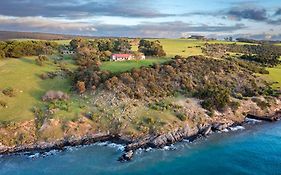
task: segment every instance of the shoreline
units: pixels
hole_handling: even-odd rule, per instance
[[[146,138],[144,138],[137,140],[131,140],[119,135],[112,135],[109,133],[101,133],[89,135],[79,138],[66,139],[60,140],[53,142],[42,142],[34,144],[24,145],[12,147],[6,147],[0,146],[0,155],[11,155],[21,153],[37,153],[42,154],[54,150],[63,151],[68,147],[72,147],[89,145],[94,144],[100,142],[108,142],[112,143],[125,145],[123,153],[118,159],[118,161],[123,162],[129,161],[133,158],[134,154],[137,149],[146,149],[150,148],[155,149],[160,149],[173,144],[184,140],[188,140],[192,142],[202,137],[206,137],[212,134],[217,133],[222,133],[226,131],[232,131],[239,130],[239,127],[243,127],[250,124],[256,124],[258,121],[273,122],[277,121],[281,119],[281,111],[276,111],[274,115],[270,116],[257,116],[249,114],[245,116],[244,120],[242,122],[224,123],[213,123],[202,127],[190,128],[187,126],[183,128],[179,128],[165,134],[159,135],[151,135]],[[252,123],[251,121],[257,121]]]

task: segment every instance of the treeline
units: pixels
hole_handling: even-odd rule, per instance
[[[257,40],[245,38],[236,38],[236,41],[239,42],[251,43],[258,44],[273,44],[280,43],[280,41],[265,40]]]
[[[70,43],[71,48],[75,51],[76,51],[76,56],[75,56],[77,64],[81,66],[85,66],[88,67],[101,61],[108,61],[112,53],[127,53],[131,52],[131,47],[130,43],[127,38],[109,39],[95,39],[91,40],[79,38],[75,39],[73,39]]]
[[[245,96],[253,96],[261,94],[271,94],[271,89],[263,80],[254,76],[253,72],[238,64],[227,60],[217,60],[198,56],[194,56],[187,59],[176,59],[162,65],[154,65],[151,67],[143,67],[139,69],[134,69],[129,72],[123,73],[119,75],[113,75],[107,72],[96,69],[90,68],[78,71],[75,78],[75,82],[83,82],[87,89],[94,90],[98,88],[110,91],[117,94],[118,98],[123,98],[127,97],[137,99],[148,99],[158,98],[180,94],[193,97],[197,97],[205,101],[204,106],[209,109],[215,109],[222,108],[232,103],[230,97],[242,98]]]
[[[4,58],[8,57],[15,58],[19,58],[23,56],[35,56],[43,54],[50,54],[54,53],[57,49],[58,48],[58,44],[56,42],[44,41],[18,41],[14,40],[16,41],[9,41],[3,42],[5,41],[0,41],[0,58]]]
[[[157,56],[155,57],[165,56],[166,54],[164,51],[162,46],[159,41],[154,41],[142,40],[139,42],[138,51],[131,51],[131,42],[127,38],[99,39],[88,40],[86,39],[79,38],[77,39],[73,39],[70,43],[70,48],[77,52],[75,57],[77,64],[81,66],[89,67],[93,65],[98,65],[100,61],[109,61],[110,57],[112,53],[128,53],[133,54],[137,59],[142,53],[148,56]]]
[[[203,53],[207,55],[208,56],[216,57],[220,57],[224,56],[229,52],[243,54],[240,58],[245,60],[252,61],[259,63],[265,66],[275,66],[280,63],[279,57],[281,56],[281,47],[277,46],[264,44],[262,45],[243,45],[231,44],[227,45],[221,44],[205,44],[205,48],[202,48]]]

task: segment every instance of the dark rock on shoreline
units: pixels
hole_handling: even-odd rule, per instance
[[[118,161],[122,162],[129,161],[133,158],[133,154],[134,154],[133,150],[131,150],[129,151],[124,153],[118,160]]]
[[[281,111],[277,111],[274,115],[270,116],[260,116],[249,114],[246,116],[247,118],[259,120],[272,122],[277,121],[281,119]]]
[[[125,153],[117,160],[122,161],[127,161],[131,160],[134,154],[134,151],[140,148],[162,148],[165,146],[170,145],[174,143],[179,142],[185,139],[192,141],[199,137],[203,136],[207,136],[213,132],[220,132],[231,127],[240,126],[244,124],[244,122],[229,122],[223,123],[215,122],[217,123],[208,124],[201,126],[193,127],[189,127],[187,124],[185,127],[176,129],[173,131],[160,135],[151,135],[145,138],[137,140],[131,140],[125,136],[119,135],[113,135],[109,133],[101,133],[88,135],[84,137],[74,138],[69,138],[52,142],[41,142],[34,144],[11,147],[0,146],[0,154],[8,154],[24,152],[30,152],[34,151],[39,152],[47,152],[53,150],[64,150],[65,146],[69,146],[88,145],[93,143],[100,142],[110,141],[110,142],[126,144]],[[281,119],[281,111],[277,111],[274,115],[270,116],[258,116],[249,114],[245,117],[260,120],[270,121],[272,122]]]
[[[14,147],[0,147],[0,154],[7,154],[23,152],[28,152],[32,151],[45,152],[53,150],[62,150],[67,146],[71,146],[86,145],[91,144],[97,142],[109,141],[114,140],[115,136],[113,136],[108,133],[98,133],[100,134],[95,134],[86,136],[81,138],[75,138],[59,140],[55,142],[48,142],[50,143],[42,142],[38,143],[29,145],[22,145]]]

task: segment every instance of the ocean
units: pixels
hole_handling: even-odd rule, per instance
[[[5,156],[0,157],[0,175],[96,175],[112,175],[116,174],[151,175],[204,175],[209,174],[238,175],[242,174],[255,175],[281,175],[281,121],[274,123],[260,123],[256,125],[248,126],[244,129],[240,127],[236,130],[218,134],[214,134],[207,138],[202,138],[191,143],[186,140],[182,142],[160,150],[154,149],[138,150],[132,161],[125,163],[121,163],[117,161],[118,157],[122,154],[123,146],[109,143],[99,143],[82,147],[68,148],[64,151],[52,151],[43,155],[35,154],[24,154]]]

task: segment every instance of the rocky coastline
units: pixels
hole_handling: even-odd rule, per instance
[[[244,121],[238,122],[223,122],[221,123],[217,122],[204,125],[205,126],[189,127],[187,124],[185,127],[179,128],[165,134],[157,135],[151,135],[141,139],[133,140],[124,136],[120,135],[113,135],[109,133],[101,133],[89,135],[83,137],[79,137],[64,139],[52,142],[41,142],[34,144],[23,145],[17,146],[12,147],[0,146],[0,155],[6,155],[19,153],[30,152],[37,152],[42,153],[47,152],[53,150],[63,150],[70,145],[71,147],[83,145],[89,145],[98,142],[104,142],[108,141],[114,143],[122,144],[126,145],[125,148],[124,153],[119,157],[118,161],[122,162],[129,161],[133,158],[135,151],[140,148],[146,149],[147,148],[162,148],[169,145],[179,142],[185,139],[192,141],[200,137],[205,137],[213,133],[222,132],[227,129],[247,124],[246,119],[251,119],[264,121],[269,122],[273,122],[277,121],[281,119],[281,110],[277,110],[273,115],[267,116],[259,116],[251,114],[247,114]]]

